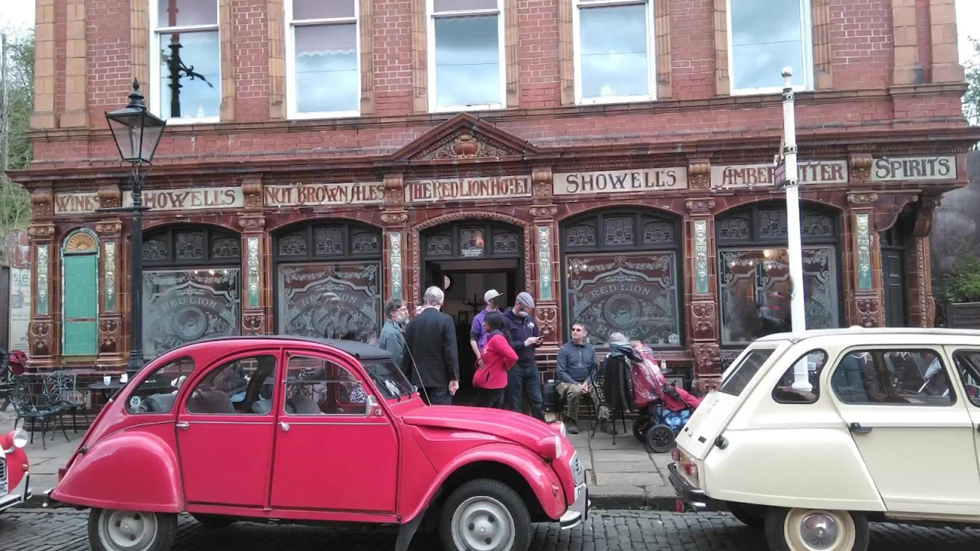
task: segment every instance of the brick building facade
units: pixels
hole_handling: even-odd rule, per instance
[[[183,342],[220,334],[351,332],[363,341],[379,331],[382,300],[399,296],[414,305],[430,283],[447,288],[447,309],[464,328],[487,287],[498,288],[510,303],[522,289],[535,294],[547,366],[575,320],[587,322],[600,346],[616,330],[653,345],[679,371],[705,386],[717,381],[719,354],[789,325],[784,196],[772,187],[772,160],[780,145],[782,118],[779,69],[787,64],[796,70],[808,327],[933,324],[928,241],[932,214],[943,193],[965,184],[964,153],[980,136],[962,118],[963,70],[957,62],[954,0],[639,0],[610,4],[597,0],[38,0],[33,165],[11,176],[31,191],[33,283],[30,354],[33,369],[62,365],[122,372],[129,348],[128,220],[95,209],[125,204],[130,192],[102,113],[122,107],[135,76],[153,112],[170,120],[148,179],[144,243],[144,343],[150,358]]]

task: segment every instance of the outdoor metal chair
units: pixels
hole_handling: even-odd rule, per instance
[[[41,423],[42,439],[42,447],[46,450],[45,438],[49,419],[60,415],[62,410],[50,404],[44,392],[35,392],[33,388],[37,383],[27,376],[21,375],[12,377],[11,400],[16,412],[14,427],[15,431],[21,419],[25,420],[25,426],[30,420],[30,442],[33,443],[34,432],[39,421]],[[62,423],[62,430],[67,442],[70,441],[64,428],[64,423]]]
[[[77,411],[82,411],[86,424],[88,423],[88,419],[84,395],[76,389],[77,378],[75,374],[62,369],[59,369],[45,375],[45,385],[50,401],[54,406],[71,413],[74,433],[77,433]]]
[[[595,388],[596,410],[596,416],[598,416],[598,410],[601,405],[607,403],[604,391],[605,375],[605,371],[603,367],[597,364],[593,364],[590,368],[589,372],[589,376]],[[609,412],[610,417],[608,421],[612,430],[613,445],[616,445],[616,437],[618,433],[615,426],[617,413],[623,425],[623,433],[627,432],[625,416],[625,412],[621,410],[612,410],[610,407]],[[600,424],[597,417],[595,426],[592,431],[591,437],[595,436]]]

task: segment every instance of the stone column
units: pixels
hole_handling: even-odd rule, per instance
[[[121,368],[125,367],[126,360],[123,354],[123,324],[119,291],[124,284],[121,278],[122,258],[122,221],[114,216],[99,221],[96,225],[96,231],[99,236],[101,249],[100,264],[100,283],[101,291],[99,313],[99,341],[97,362],[101,365],[109,365]],[[112,186],[119,197],[119,186]],[[106,189],[106,195],[111,193],[112,189]],[[100,199],[103,194],[100,189]]]
[[[553,175],[551,167],[534,168],[532,172],[533,205],[530,210],[533,219],[532,234],[532,250],[525,251],[526,269],[531,266],[533,288],[528,290],[535,298],[535,316],[540,326],[540,333],[544,338],[544,348],[560,347],[562,340],[558,298],[560,294],[558,231],[555,219],[557,208],[553,202]]]
[[[925,79],[923,67],[919,59],[917,21],[916,16],[915,0],[892,0],[892,18],[894,42],[893,54],[894,62],[893,85],[908,85],[924,83]]]
[[[689,349],[694,360],[694,377],[696,386],[701,392],[716,389],[720,382],[720,372],[718,359],[720,355],[717,276],[715,264],[716,251],[714,235],[714,224],[712,212],[716,202],[707,195],[710,188],[710,164],[706,161],[692,161],[688,168],[690,187],[695,195],[685,204],[690,215],[685,250],[685,272],[689,274],[690,298],[688,324]]]
[[[67,27],[66,68],[66,97],[65,110],[60,119],[61,127],[88,127],[87,82],[89,75],[87,67],[86,14],[85,0],[67,0],[67,13],[68,23]]]
[[[849,240],[849,251],[845,246],[845,254],[850,255],[850,261],[845,264],[844,286],[847,306],[846,318],[849,325],[859,325],[863,327],[884,327],[884,312],[882,306],[882,288],[880,248],[880,242],[874,229],[874,204],[878,198],[877,194],[868,192],[855,192],[848,195],[847,227],[849,231],[845,232]]]
[[[30,122],[30,129],[50,129],[58,127],[58,119],[56,111],[56,31],[55,0],[37,0],[36,7],[35,42],[34,77],[34,94],[33,111]]]
[[[398,298],[408,303],[413,308],[416,294],[410,290],[406,290],[405,285],[409,278],[405,268],[407,264],[406,259],[408,236],[406,230],[408,215],[405,209],[404,198],[404,183],[402,174],[389,174],[384,177],[385,196],[382,217],[384,223],[383,256],[384,290],[383,298],[387,299]],[[415,250],[416,259],[420,254]]]
[[[52,291],[55,287],[52,278],[56,272],[57,245],[54,241],[55,229],[52,218],[53,214],[53,194],[51,188],[39,188],[32,192],[31,199],[32,223],[28,230],[32,271],[32,307],[28,338],[29,342],[29,365],[34,368],[50,367],[56,364],[58,352],[55,307]]]
[[[930,17],[932,48],[932,67],[931,74],[933,83],[954,83],[963,82],[965,78],[965,72],[963,66],[959,64],[957,45],[957,30],[955,0],[930,0]]]
[[[935,318],[935,302],[932,292],[929,242],[934,210],[940,205],[940,198],[936,196],[923,196],[917,206],[914,228],[912,238],[906,245],[907,273],[910,322],[912,327],[933,327]]]
[[[260,178],[251,178],[243,181],[242,188],[245,201],[245,208],[238,221],[242,229],[242,287],[244,291],[241,298],[242,318],[241,334],[246,335],[259,335],[272,333],[270,312],[273,304],[273,295],[270,258],[268,240],[265,230],[265,219],[262,211],[263,201],[263,184]]]

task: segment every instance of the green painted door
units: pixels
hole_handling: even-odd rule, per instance
[[[93,356],[97,354],[98,279],[97,257],[94,253],[88,255],[68,256],[64,257],[64,309],[63,356]]]

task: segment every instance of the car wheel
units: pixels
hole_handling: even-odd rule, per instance
[[[236,522],[235,518],[226,516],[205,514],[192,514],[191,516],[200,524],[210,529],[217,529],[224,528]]]
[[[440,536],[445,551],[527,551],[531,540],[532,528],[529,511],[521,498],[511,487],[495,480],[477,479],[464,484],[451,493],[443,506],[440,525]]]
[[[177,526],[177,517],[173,514],[97,509],[91,509],[88,526],[90,544],[93,551],[168,551],[174,542]]]
[[[765,522],[766,538],[772,551],[867,551],[869,538],[868,522],[864,515],[843,511],[833,511],[809,509],[781,509],[773,508],[767,512]]]
[[[647,451],[651,453],[665,453],[669,451],[673,448],[675,441],[675,436],[672,430],[665,425],[655,425],[647,431],[645,443]]]
[[[755,530],[765,530],[765,525],[766,517],[764,508],[736,503],[728,503],[727,506],[729,512],[741,523]]]

